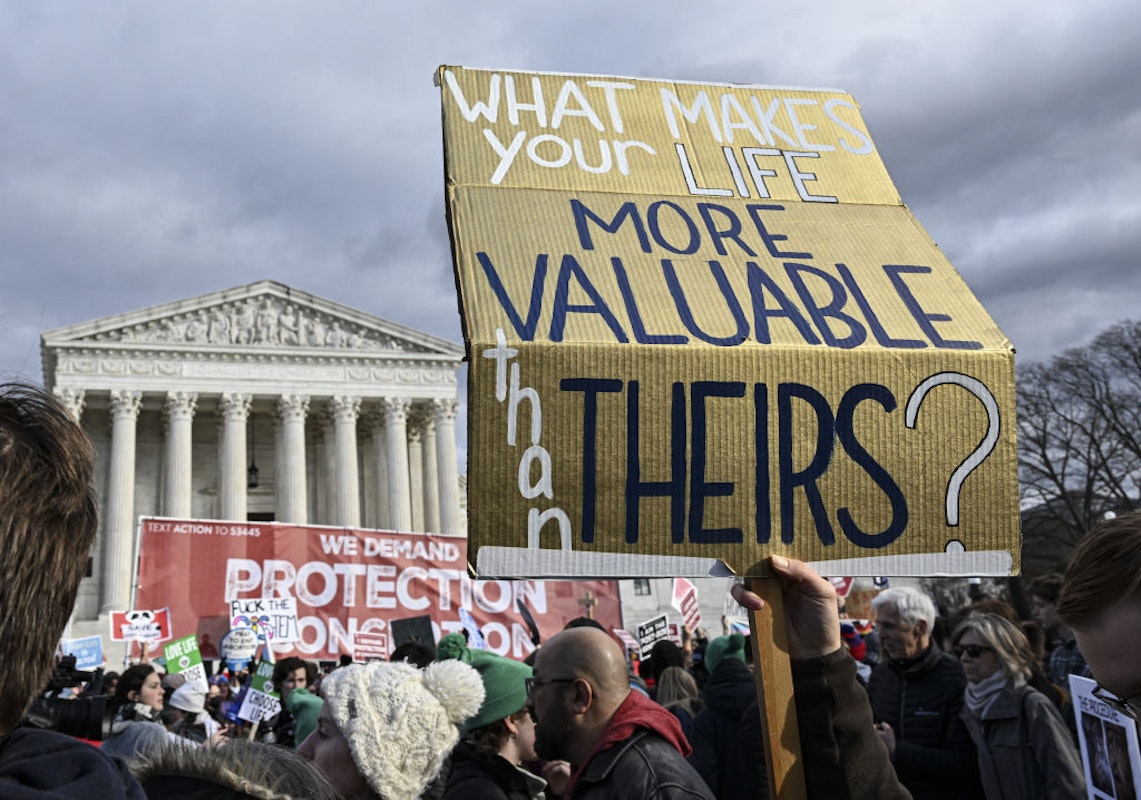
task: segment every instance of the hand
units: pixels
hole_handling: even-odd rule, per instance
[[[561,796],[563,793],[571,775],[571,766],[569,762],[559,760],[546,762],[543,767],[543,776],[549,784],[550,794]]]
[[[875,723],[875,728],[881,740],[887,748],[890,758],[894,759],[896,747],[896,739],[893,728],[887,722]]]
[[[773,571],[781,580],[789,654],[793,658],[815,658],[834,652],[842,646],[836,592],[831,582],[821,577],[804,562],[773,555],[770,560]],[[730,592],[738,603],[748,609],[760,609],[764,605],[761,598],[740,584],[735,584]]]

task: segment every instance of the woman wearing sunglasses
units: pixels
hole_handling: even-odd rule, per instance
[[[1076,749],[1060,713],[1048,698],[1027,684],[1033,658],[1027,639],[1019,627],[998,615],[982,614],[969,617],[952,633],[952,645],[967,678],[963,718],[977,748],[980,773],[987,800],[1015,800],[1041,798],[1056,800],[1086,798],[1082,766]]]

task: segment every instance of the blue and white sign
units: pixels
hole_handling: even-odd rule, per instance
[[[93,670],[103,666],[104,662],[102,638],[98,635],[76,639],[65,640],[61,643],[64,654],[74,655],[76,659],[76,669],[83,671]]]

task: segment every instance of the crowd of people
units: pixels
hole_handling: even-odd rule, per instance
[[[96,530],[91,446],[65,409],[49,395],[26,385],[0,385],[0,629],[0,660],[7,678],[0,686],[0,797],[420,798],[752,798],[769,796],[750,646],[739,633],[715,637],[690,652],[661,641],[639,667],[607,631],[583,618],[540,645],[527,664],[472,647],[459,635],[400,649],[391,660],[347,665],[321,676],[310,662],[284,658],[274,668],[283,708],[275,718],[259,722],[260,736],[234,723],[244,675],[214,676],[206,687],[141,663],[100,679],[110,698],[104,735],[96,745],[26,723],[25,714],[49,675]],[[770,568],[781,584],[801,754],[809,798],[1074,798],[1087,796],[1067,691],[1069,673],[1097,679],[1096,697],[1135,720],[1141,711],[1141,515],[1124,515],[1100,524],[1079,544],[1065,576],[1044,576],[1030,585],[1035,621],[1023,620],[1001,602],[974,603],[941,625],[932,599],[914,588],[892,587],[874,599],[874,629],[842,625],[834,587],[805,564],[774,555]],[[738,584],[733,596],[749,610],[764,605],[759,597]]]

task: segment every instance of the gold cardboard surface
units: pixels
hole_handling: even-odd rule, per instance
[[[441,68],[448,209],[469,366],[469,535],[480,574],[529,578],[563,573],[632,578],[647,564],[629,557],[691,559],[684,568],[700,575],[712,561],[744,573],[770,553],[846,565],[848,574],[1005,574],[1018,571],[1019,527],[1014,418],[1014,349],[898,197],[850,96],[839,92]]]

